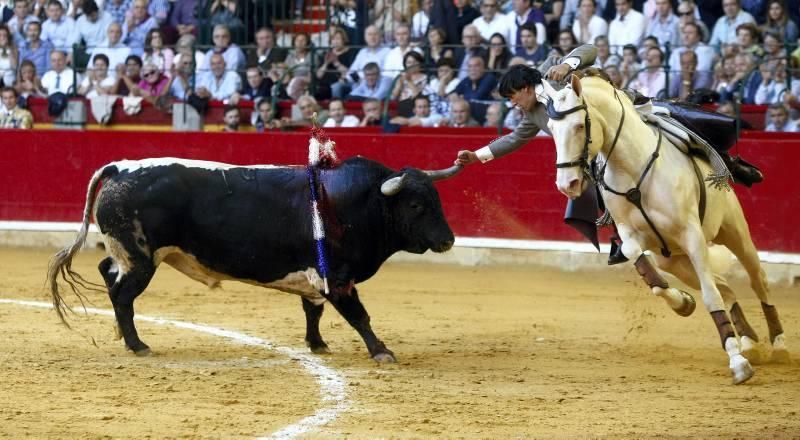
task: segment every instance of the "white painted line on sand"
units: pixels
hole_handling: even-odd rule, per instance
[[[156,317],[137,315],[135,320],[161,325],[166,325],[208,334],[224,338],[243,345],[262,347],[267,350],[271,350],[296,360],[301,364],[308,374],[315,378],[320,387],[320,395],[323,406],[313,414],[260,439],[290,439],[310,432],[335,420],[339,415],[350,407],[350,403],[347,397],[347,384],[345,378],[333,369],[324,365],[324,361],[316,357],[296,349],[276,345],[266,340],[234,331],[212,326]],[[0,298],[0,304],[9,304],[30,307],[52,309],[53,305],[46,302],[32,301]],[[114,317],[114,311],[87,307],[85,312],[98,315]]]

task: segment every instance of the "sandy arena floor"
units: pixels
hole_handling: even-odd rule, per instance
[[[322,334],[334,352],[321,361],[344,378],[345,387],[334,403],[304,366],[304,317],[298,297],[236,283],[223,283],[222,289],[212,291],[163,265],[146,292],[136,301],[137,314],[222,327],[296,350],[300,355],[239,344],[218,336],[156,323],[137,322],[140,335],[156,354],[148,358],[135,358],[114,337],[112,317],[94,314],[72,317],[73,332],[62,326],[52,310],[0,302],[0,329],[6,341],[0,357],[3,391],[0,401],[0,436],[8,438],[250,438],[279,431],[327,407],[333,420],[321,427],[311,427],[301,438],[622,438],[765,439],[800,438],[800,364],[761,364],[747,385],[733,386],[713,322],[702,306],[689,318],[679,318],[659,299],[650,295],[632,271],[572,274],[533,268],[463,267],[390,264],[359,289],[377,335],[399,356],[397,365],[379,365],[370,360],[360,338],[330,306],[323,317]],[[50,251],[0,248],[0,298],[49,302],[42,289]],[[772,289],[794,357],[800,360],[800,288]],[[745,286],[736,285],[742,306],[763,340],[768,334],[755,296]],[[98,282],[99,252],[83,252],[75,264],[79,272]],[[90,293],[93,308],[109,309],[110,303],[104,294]]]

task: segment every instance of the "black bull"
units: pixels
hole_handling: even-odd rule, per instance
[[[378,163],[362,158],[351,158],[334,169],[318,171],[317,180],[325,226],[331,294],[324,294],[318,272],[312,228],[309,185],[305,167],[239,167],[215,163],[172,159],[154,159],[114,162],[96,171],[89,185],[82,227],[74,243],[57,253],[49,264],[48,281],[55,308],[64,324],[66,309],[57,280],[60,275],[76,295],[82,296],[78,287],[99,289],[71,269],[72,259],[85,242],[93,211],[109,255],[98,265],[114,309],[118,329],[127,347],[139,355],[149,354],[149,347],[140,340],[133,322],[135,298],[145,290],[160,263],[165,262],[195,280],[214,287],[222,280],[236,280],[301,295],[306,318],[306,343],[315,354],[329,351],[318,330],[325,300],[329,301],[361,336],[374,360],[395,361],[393,354],[372,331],[369,317],[353,285],[371,278],[386,259],[399,250],[422,254],[428,249],[441,253],[450,249],[455,238],[442,212],[440,199],[431,181],[452,176],[460,170],[456,167],[440,171],[422,171],[410,168],[396,172]]]

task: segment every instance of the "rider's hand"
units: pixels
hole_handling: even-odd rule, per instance
[[[475,152],[468,150],[462,150],[457,153],[457,158],[454,162],[455,165],[468,165],[479,161],[477,154]]]
[[[545,75],[545,79],[553,80],[554,81],[559,82],[565,79],[569,74],[572,70],[571,66],[565,63],[561,63],[563,64],[556,65],[549,68]]]

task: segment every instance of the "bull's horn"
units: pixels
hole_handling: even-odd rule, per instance
[[[381,186],[381,193],[387,196],[392,196],[398,193],[403,187],[405,183],[407,176],[405,172],[402,175],[391,178],[384,182]]]
[[[463,165],[454,165],[449,168],[440,170],[422,170],[427,175],[434,181],[441,180],[453,177],[459,173],[463,169]]]

